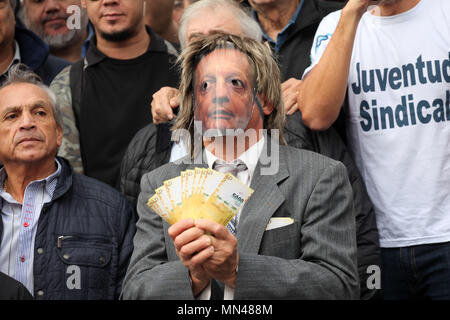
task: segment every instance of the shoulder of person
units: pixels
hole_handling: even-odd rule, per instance
[[[71,63],[67,61],[49,54],[44,63],[34,70],[35,73],[40,76],[44,83],[49,86],[56,76],[65,68]]]
[[[334,12],[340,10],[345,6],[346,2],[339,1],[321,0],[316,0],[317,7],[320,12],[325,15],[330,14],[328,13]]]
[[[322,24],[326,23],[329,25],[337,25],[340,19],[342,11],[342,9],[337,9],[339,10],[325,11],[322,20]]]
[[[148,189],[152,187],[156,188],[162,185],[164,181],[174,178],[180,175],[182,171],[187,169],[187,165],[183,163],[188,163],[191,161],[190,156],[185,156],[185,157],[174,162],[170,162],[163,165],[143,175],[141,182],[141,190]]]
[[[72,196],[79,198],[80,201],[84,201],[88,208],[90,203],[96,207],[104,206],[118,213],[119,209],[123,206],[123,202],[127,201],[124,195],[114,188],[107,184],[95,179],[74,172],[72,180]]]
[[[317,172],[321,172],[325,170],[330,167],[337,166],[341,166],[345,168],[342,162],[333,159],[318,153],[304,149],[300,149],[289,146],[284,145],[280,145],[280,152],[283,152],[286,156],[286,165],[288,166],[288,170],[293,170],[298,171],[299,167],[307,171],[312,171],[312,169]]]
[[[72,66],[73,65],[68,65],[70,66],[67,66],[58,73],[53,80],[50,85],[51,90],[52,90],[57,96],[60,91],[69,90],[70,92],[70,73]]]
[[[57,74],[67,67],[72,65],[72,63],[66,60],[56,56],[49,54],[46,61]]]
[[[0,300],[32,300],[33,298],[32,296],[23,284],[16,280],[1,272],[0,273]]]
[[[167,48],[167,52],[171,55],[175,57],[178,57],[181,50],[179,45],[175,43],[173,43],[167,40],[164,40],[164,42]]]
[[[130,151],[130,153],[136,156],[142,155],[149,150],[154,152],[154,148],[156,143],[157,133],[157,127],[154,123],[150,123],[139,130],[132,139],[127,149],[127,155]]]

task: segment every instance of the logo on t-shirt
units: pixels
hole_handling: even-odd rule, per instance
[[[324,35],[319,35],[316,40],[315,48],[316,54],[317,52],[317,51],[322,44],[324,42],[330,39],[331,39],[332,35],[331,33],[328,33]]]
[[[362,100],[359,108],[361,120],[360,125],[363,131],[367,132],[373,130],[385,130],[415,125],[420,123],[427,124],[433,121],[437,123],[445,121],[450,121],[450,85],[448,91],[446,89],[445,98],[437,98],[432,101],[424,100],[416,101],[417,99],[413,93],[402,95],[399,100],[397,105],[387,106],[380,105],[378,99],[366,100]],[[409,63],[399,67],[379,69],[362,70],[359,61],[356,66],[357,81],[351,84],[351,90],[355,96],[364,93],[394,91],[405,88],[421,85],[440,83],[450,83],[450,51],[449,58],[442,60],[436,60],[424,61],[421,54],[414,63]]]

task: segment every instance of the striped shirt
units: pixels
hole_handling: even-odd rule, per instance
[[[6,172],[3,167],[0,171],[0,208],[3,227],[3,233],[1,237],[0,248],[0,271],[14,278],[22,283],[32,294],[34,285],[33,278],[33,270],[34,246],[39,217],[44,204],[50,202],[53,196],[61,171],[61,164],[55,159],[57,166],[57,170],[47,178],[30,182],[26,188],[24,196],[23,204],[16,201],[9,193],[4,191],[4,184],[6,177]]]

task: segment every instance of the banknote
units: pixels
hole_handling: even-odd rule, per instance
[[[231,174],[226,174],[207,168],[196,168],[193,170],[187,170],[180,173],[180,176],[164,181],[163,185],[155,190],[155,194],[148,200],[147,204],[153,211],[170,224],[175,223],[183,219],[190,218],[195,220],[203,218],[212,220],[225,226],[243,207],[254,191]]]

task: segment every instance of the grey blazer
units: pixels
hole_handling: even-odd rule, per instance
[[[254,192],[242,210],[237,230],[239,261],[234,299],[359,299],[359,283],[356,258],[356,236],[351,187],[344,164],[315,153],[286,146],[279,146],[279,169],[275,175],[261,175],[263,165],[260,158],[250,185]],[[188,270],[177,257],[173,243],[167,232],[169,225],[145,204],[164,181],[177,176],[184,170],[208,165],[182,164],[169,163],[143,176],[138,203],[138,213],[137,232],[134,239],[134,250],[123,285],[122,299],[193,299]],[[266,231],[266,227],[272,217],[291,217],[295,223]],[[266,139],[264,154],[270,149],[270,139]]]

